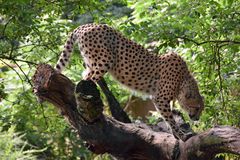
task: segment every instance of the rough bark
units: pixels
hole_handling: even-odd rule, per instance
[[[103,114],[103,104],[100,98],[100,94],[93,82],[89,81],[82,81],[76,86],[65,76],[57,73],[48,65],[38,65],[37,70],[33,78],[34,90],[40,101],[47,101],[54,104],[61,112],[62,114],[77,131],[81,138],[87,142],[91,151],[98,154],[108,153],[120,159],[129,160],[169,160],[173,159],[186,160],[205,160],[212,159],[217,153],[231,153],[240,155],[240,129],[229,126],[218,126],[198,134],[192,137],[185,142],[177,139],[171,134],[166,132],[156,132],[146,125],[138,125],[130,123],[123,123]],[[113,114],[120,120],[127,122],[131,122],[121,110],[119,115],[118,113]],[[126,118],[120,118],[121,116]]]
[[[111,91],[109,89],[104,79],[102,78],[98,83],[98,84],[105,95],[109,104],[109,107],[113,117],[117,120],[125,123],[131,123],[131,121],[124,110],[121,108],[119,103],[113,95]]]

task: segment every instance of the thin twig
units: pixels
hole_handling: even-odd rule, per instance
[[[22,62],[32,65],[37,65],[37,63],[25,60],[21,59],[16,59],[18,58],[4,56],[0,56],[0,59],[3,59],[10,60],[18,62]]]
[[[22,86],[24,83],[24,81],[21,76],[16,69],[1,59],[0,60],[2,62],[14,71],[18,76],[21,80],[22,82]]]
[[[32,87],[33,86],[30,79],[28,77],[23,70],[19,64],[15,61],[13,61],[17,66],[23,74],[25,77],[27,81],[31,86]]]
[[[220,47],[216,44],[215,48],[216,56],[217,60],[216,58],[217,66],[217,70],[219,79],[220,91],[221,97],[223,108],[225,108],[225,100],[223,90],[223,80],[221,74],[221,60],[220,51]]]
[[[5,31],[7,27],[7,26],[10,22],[12,20],[13,16],[12,15],[4,26],[3,30],[2,31],[2,36],[5,37],[4,34],[5,36]]]
[[[47,130],[49,127],[46,115],[45,116],[44,108],[43,104],[40,104],[40,107],[42,111],[41,111],[45,122],[46,128]]]
[[[236,44],[240,44],[240,41],[228,40],[212,40],[200,42],[198,42],[194,40],[187,37],[183,37],[177,36],[175,37],[178,38],[186,40],[192,42],[198,46],[201,45],[208,43],[221,43]]]
[[[51,48],[47,46],[50,45],[54,44],[53,43],[49,43],[47,44],[29,44],[20,46],[16,48],[12,47],[14,46],[12,45],[11,49],[1,53],[3,54],[11,52],[9,53],[11,53],[15,50],[16,50],[27,47],[32,46],[34,46],[30,49],[32,50],[37,47],[45,47],[55,53],[58,53],[56,52]]]

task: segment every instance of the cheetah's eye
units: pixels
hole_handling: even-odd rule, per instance
[[[200,108],[196,107],[198,108],[195,108],[195,111],[198,112]]]
[[[187,99],[191,98],[191,93],[186,93],[185,96],[186,100]]]

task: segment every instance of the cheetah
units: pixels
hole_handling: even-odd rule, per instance
[[[114,29],[104,24],[85,24],[75,29],[70,35],[67,41],[56,65],[55,68],[58,72],[62,71],[69,61],[75,41],[78,45],[86,67],[83,73],[83,79],[98,82],[104,75],[107,72],[122,84],[133,90],[141,92],[151,96],[154,104],[164,118],[170,125],[175,136],[183,140],[183,134],[178,126],[176,125],[170,105],[170,101],[177,100],[182,108],[188,112],[189,116],[192,120],[198,120],[201,113],[204,107],[203,99],[199,92],[198,86],[196,81],[189,71],[185,61],[180,56],[173,52],[170,52],[161,56],[151,53],[142,46],[133,41],[126,38],[120,33]]]

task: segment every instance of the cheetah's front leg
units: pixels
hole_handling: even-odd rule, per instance
[[[164,97],[154,97],[153,100],[154,103],[157,108],[160,112],[161,114],[164,118],[169,124],[171,126],[172,130],[173,133],[176,138],[184,140],[185,139],[184,136],[183,132],[181,131],[179,127],[176,123],[174,119],[173,114],[171,110],[170,103],[171,99]]]

